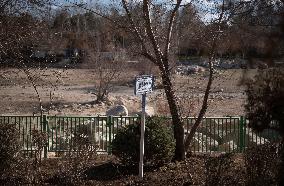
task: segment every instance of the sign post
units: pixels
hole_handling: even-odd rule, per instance
[[[139,170],[139,176],[142,180],[143,178],[143,166],[144,150],[144,142],[145,126],[145,117],[146,113],[145,115],[146,103],[146,93],[144,94],[142,94],[142,108],[141,125],[141,129],[140,146],[140,153]]]
[[[143,75],[145,76],[140,76],[136,77],[135,82],[135,95],[142,95],[142,107],[141,126],[140,147],[140,152],[139,171],[139,175],[140,179],[143,179],[143,168],[144,150],[144,143],[145,125],[146,106],[146,95],[147,93],[151,93],[153,90],[154,81],[153,76],[149,76]]]

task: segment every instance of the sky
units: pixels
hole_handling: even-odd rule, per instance
[[[201,19],[205,22],[209,22],[213,19],[216,19],[218,16],[214,11],[216,7],[216,5],[221,3],[223,1],[221,0],[183,0],[182,4],[186,4],[190,2],[191,2],[200,10],[202,10],[202,14],[201,12],[200,15]],[[70,6],[71,4],[66,2],[76,2],[78,3],[83,2],[88,4],[101,3],[106,5],[110,4],[112,0],[54,0],[55,4],[63,6]],[[56,9],[58,8],[58,6],[54,6],[51,8]],[[119,2],[122,0],[116,0]],[[161,0],[157,0],[159,1]]]

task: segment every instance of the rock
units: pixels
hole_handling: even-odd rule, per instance
[[[112,115],[113,116],[128,116],[128,109],[123,105],[118,105],[106,111],[106,115],[108,116]]]
[[[232,140],[233,141],[229,141],[218,146],[218,151],[221,151],[226,152],[236,150],[237,148],[238,147],[236,143]]]
[[[219,97],[220,100],[224,100],[224,97],[222,96]]]
[[[146,111],[146,116],[154,116],[155,114],[155,109],[154,108],[150,106],[146,106],[145,113]],[[137,114],[141,115],[142,111],[139,111]]]
[[[102,107],[105,106],[105,103],[101,102],[97,105]]]
[[[202,133],[196,132],[193,138],[192,144],[191,146],[191,150],[199,152],[214,151],[214,149],[216,149],[219,144],[218,141]]]
[[[222,88],[216,91],[217,92],[224,92],[224,89]]]
[[[48,158],[52,158],[56,157],[56,153],[54,152],[48,152],[47,156]]]
[[[194,65],[190,65],[192,66],[177,66],[176,69],[176,74],[183,75],[195,74],[205,72],[205,68],[204,68],[200,66]]]
[[[215,99],[215,94],[211,94],[210,97],[210,99]]]

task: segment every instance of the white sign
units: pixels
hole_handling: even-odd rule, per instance
[[[151,93],[153,91],[154,81],[153,76],[149,76],[143,75],[145,76],[140,76],[136,77],[135,86],[135,95],[140,95],[148,93]]]
[[[146,100],[146,93],[151,93],[153,90],[154,83],[154,79],[153,76],[149,75],[142,75],[144,76],[139,76],[135,78],[135,95],[142,95],[142,108],[141,127],[140,148],[140,152],[139,171],[139,176],[142,180],[143,178],[143,167],[144,149],[144,142],[145,124],[145,118]]]

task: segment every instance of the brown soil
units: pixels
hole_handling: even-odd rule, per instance
[[[208,162],[209,158],[219,162],[219,155],[210,156],[208,155],[195,155],[182,162],[173,162],[161,167],[156,168],[150,167],[144,167],[144,177],[142,181],[138,176],[138,166],[128,167],[121,164],[113,158],[108,157],[106,161],[96,161],[89,164],[83,171],[84,179],[77,180],[79,185],[150,185],[212,185],[213,183],[209,181],[216,176],[219,176],[219,180],[214,183],[220,183],[219,184],[225,180],[227,185],[233,184],[242,185],[244,184],[243,174],[244,170],[243,161],[243,156],[239,154],[235,154],[228,159],[233,160],[227,165],[221,165],[220,163],[216,166],[220,166],[221,171],[216,175],[216,172],[209,172]],[[64,182],[65,177],[61,177],[61,175],[55,173],[58,171],[58,166],[60,159],[49,159],[44,162],[45,167],[42,171],[46,173],[45,182],[46,182],[52,185]],[[236,179],[227,179],[235,176]],[[228,170],[226,166],[231,166]]]
[[[139,72],[131,72],[123,73],[120,79],[116,79],[113,83],[113,87],[110,93],[109,102],[100,104],[92,104],[96,97],[94,94],[95,90],[95,85],[98,79],[93,69],[69,69],[65,70],[59,69],[46,69],[44,70],[34,70],[32,74],[35,80],[41,98],[45,107],[45,112],[50,114],[65,115],[104,115],[106,110],[117,104],[124,104],[128,109],[130,114],[138,111],[140,107],[140,97],[133,94],[133,87],[128,85]],[[28,115],[35,113],[39,113],[39,102],[35,91],[25,74],[16,69],[0,69],[0,95],[1,99],[0,106],[0,114],[5,115],[19,115],[23,114]],[[209,101],[207,116],[213,116],[240,115],[244,114],[244,108],[245,98],[243,86],[239,86],[240,82],[243,77],[243,72],[240,68],[235,70],[219,70],[215,77]],[[203,94],[208,78],[205,73],[186,76],[174,76],[175,87],[177,90],[177,95],[180,99],[179,101],[184,115],[195,116],[198,112],[202,102]],[[148,105],[152,106],[157,114],[167,114],[169,113],[162,89],[158,89],[148,96]]]

